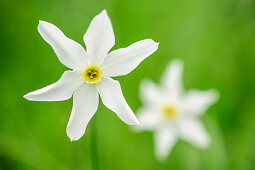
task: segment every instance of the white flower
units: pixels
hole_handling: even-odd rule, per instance
[[[140,88],[141,94],[141,98],[144,104],[144,106],[139,110],[137,115],[141,125],[135,129],[154,131],[154,148],[156,156],[159,160],[164,160],[169,154],[172,148],[176,143],[179,138],[187,141],[201,148],[207,147],[210,141],[209,136],[198,117],[204,113],[209,106],[217,100],[218,93],[214,90],[201,91],[197,90],[190,90],[185,95],[181,80],[183,66],[180,61],[176,60],[169,65],[166,72],[163,76],[161,82],[161,86],[157,86],[152,82],[147,80],[142,82]]]
[[[45,41],[51,45],[61,63],[73,70],[65,71],[60,79],[55,83],[27,94],[24,97],[29,100],[36,101],[60,101],[69,99],[73,96],[73,107],[66,131],[68,136],[72,140],[77,140],[84,134],[88,123],[98,108],[99,94],[104,105],[117,114],[121,120],[130,125],[135,125],[140,124],[133,112],[128,105],[122,93],[121,87],[118,81],[114,80],[110,77],[120,76],[128,74],[134,69],[147,57],[157,50],[159,44],[150,39],[142,40],[131,45],[126,48],[122,48],[108,53],[115,43],[115,38],[111,22],[106,10],[103,10],[102,12],[93,18],[83,39],[85,43],[87,51],[79,44],[65,36],[58,27],[44,21],[40,21],[38,27],[39,32]]]

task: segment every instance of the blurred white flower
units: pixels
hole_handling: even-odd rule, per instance
[[[157,86],[152,82],[148,80],[143,81],[140,86],[141,98],[144,104],[144,105],[138,112],[137,117],[141,124],[135,129],[142,130],[154,131],[154,146],[156,157],[160,160],[166,159],[169,154],[179,138],[187,141],[201,148],[207,147],[210,141],[209,136],[202,123],[198,118],[201,115],[205,112],[207,108],[217,100],[218,96],[217,91],[213,90],[202,91],[196,90],[190,90],[185,95],[182,83],[182,72],[183,66],[180,60],[174,60],[168,67],[166,72],[163,76],[161,82],[161,86]]]
[[[65,71],[60,79],[55,83],[43,88],[27,94],[24,97],[29,100],[36,101],[60,101],[69,99],[73,96],[73,106],[70,118],[66,129],[68,137],[72,140],[77,140],[84,134],[88,123],[96,111],[98,107],[99,98],[98,94],[100,94],[103,104],[118,115],[121,120],[130,125],[135,125],[140,124],[133,112],[128,105],[122,93],[121,87],[118,81],[114,80],[110,77],[120,76],[128,74],[134,69],[147,57],[157,50],[159,44],[150,39],[142,40],[131,45],[126,48],[122,48],[108,53],[115,43],[115,38],[111,22],[106,10],[103,10],[102,12],[93,18],[83,39],[85,43],[87,51],[79,44],[65,36],[59,28],[50,23],[44,21],[40,21],[38,27],[39,32],[45,41],[51,45],[61,63],[73,70]]]

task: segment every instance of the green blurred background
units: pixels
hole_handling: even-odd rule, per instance
[[[64,0],[0,0],[0,87],[1,91],[0,108],[0,169],[30,169],[49,170],[53,169],[68,170],[91,169],[91,135],[92,127],[95,123],[95,116],[89,125],[84,136],[78,141],[71,143],[65,131],[72,107],[72,100],[57,102],[31,102],[24,99],[23,95],[33,90],[43,87],[56,81],[66,69],[58,60],[50,46],[42,39],[37,30],[38,20],[45,20],[58,26],[67,36],[83,45],[82,38],[92,18],[103,9],[107,9],[109,15],[112,21],[116,38],[116,44],[113,49],[127,46],[139,40],[150,38],[160,43],[158,51],[144,61],[129,75],[116,78],[120,81],[124,95],[131,108],[135,111],[142,105],[138,95],[139,82],[146,77],[158,82],[168,63],[175,58],[183,59],[185,65],[184,70],[184,85],[186,89],[195,88],[204,89],[215,88],[220,91],[220,100],[208,110],[202,118],[212,139],[212,143],[208,149],[200,150],[188,143],[181,141],[175,146],[169,158],[163,163],[156,161],[153,151],[152,132],[135,133],[112,112],[101,103],[96,114],[97,142],[99,168],[105,170],[152,170],[156,169],[193,170],[244,170],[255,169],[255,68],[255,1],[251,0],[149,0],[95,0],[91,1],[77,0],[68,1]]]

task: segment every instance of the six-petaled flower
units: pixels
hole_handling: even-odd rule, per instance
[[[168,155],[175,144],[179,138],[186,140],[199,147],[203,148],[208,146],[210,139],[202,123],[198,118],[201,115],[205,112],[207,108],[217,100],[218,96],[217,91],[212,89],[207,91],[191,90],[185,93],[182,84],[182,70],[183,66],[181,61],[175,60],[168,67],[165,74],[163,75],[160,86],[159,86],[148,80],[143,81],[140,88],[141,96],[144,106],[139,110],[137,115],[141,125],[134,128],[137,130],[145,130],[154,132],[154,141],[155,145],[154,148],[156,156],[159,160],[164,160]]]
[[[118,81],[112,79],[111,77],[126,75],[134,69],[147,57],[157,50],[158,46],[153,40],[149,39],[139,41],[125,48],[118,49],[108,53],[115,43],[115,38],[111,22],[105,9],[100,14],[95,17],[90,24],[86,33],[83,39],[86,46],[86,51],[81,45],[65,36],[59,28],[45,21],[40,21],[38,27],[39,32],[45,41],[51,45],[61,63],[73,70],[65,71],[60,79],[55,83],[38,90],[31,92],[24,96],[26,99],[36,101],[56,101],[67,100],[73,96],[73,106],[70,118],[66,129],[68,137],[72,140],[77,140],[84,134],[88,123],[98,108],[99,94],[103,103],[103,104],[118,115],[121,120],[130,125],[135,125],[140,124],[133,112],[128,105],[122,93],[121,87]]]

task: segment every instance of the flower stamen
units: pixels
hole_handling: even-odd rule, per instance
[[[98,66],[91,65],[87,67],[83,73],[83,78],[85,82],[89,84],[93,84],[97,83],[101,80],[102,76],[101,71]]]

